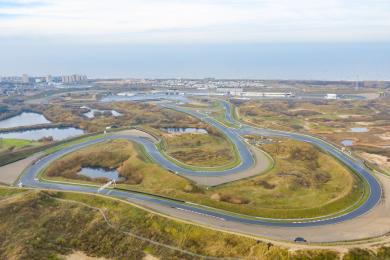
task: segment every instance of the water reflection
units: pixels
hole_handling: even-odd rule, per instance
[[[118,116],[122,116],[122,114],[114,110],[105,110],[93,109],[87,108],[91,110],[83,114],[86,117],[90,119],[95,118],[95,114],[97,113],[104,114],[102,113],[107,113],[107,112],[111,114],[111,116],[118,117]]]
[[[83,130],[71,127],[67,127],[69,128],[52,128],[36,129],[20,131],[16,131],[3,133],[0,133],[0,138],[21,139],[31,140],[36,141],[41,139],[45,137],[53,137],[53,139],[57,141],[84,134]]]
[[[29,112],[24,112],[20,114],[4,120],[0,121],[0,128],[10,128],[24,126],[28,126],[52,123],[48,120],[41,114]]]
[[[346,139],[346,140],[341,141],[341,144],[345,146],[352,146],[353,144],[353,140]]]
[[[366,127],[352,127],[354,128],[350,128],[351,133],[352,132],[359,133],[368,132],[368,128]]]
[[[98,168],[84,167],[76,174],[81,175],[88,177],[92,179],[101,178],[105,178],[109,180],[113,180],[118,181],[120,180],[119,173],[115,170],[107,170],[102,168]]]
[[[169,128],[163,128],[164,131],[171,133],[195,133],[206,134],[208,133],[206,129],[196,128],[182,128],[173,127]]]

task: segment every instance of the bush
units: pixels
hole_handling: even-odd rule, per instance
[[[374,259],[374,255],[369,251],[364,249],[359,248],[355,248],[350,250],[349,251],[345,256],[344,254],[343,260],[370,260]]]

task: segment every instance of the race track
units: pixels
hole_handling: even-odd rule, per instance
[[[332,224],[352,219],[364,214],[373,208],[381,200],[381,187],[377,180],[362,165],[330,144],[320,139],[310,136],[293,133],[258,128],[247,125],[242,125],[235,120],[230,113],[230,108],[228,102],[223,102],[226,120],[236,125],[241,125],[237,128],[230,128],[225,126],[214,119],[202,113],[181,107],[170,105],[164,105],[165,107],[187,113],[202,120],[220,130],[236,147],[240,155],[241,163],[233,168],[221,171],[197,171],[181,167],[175,164],[162,155],[153,142],[145,138],[132,136],[111,134],[100,138],[69,146],[61,150],[46,156],[27,168],[20,179],[21,183],[25,186],[37,188],[61,190],[94,193],[98,193],[98,188],[91,186],[40,181],[38,177],[39,173],[51,163],[66,154],[70,153],[87,146],[112,139],[126,139],[141,144],[154,161],[162,167],[182,176],[221,176],[235,174],[251,167],[254,163],[252,155],[241,136],[247,134],[255,134],[268,136],[289,138],[310,143],[322,149],[335,157],[352,170],[359,176],[367,182],[369,186],[369,191],[368,198],[357,208],[344,214],[320,219],[310,219],[288,220],[256,218],[220,211],[181,201],[169,199],[151,195],[115,189],[107,189],[103,191],[103,195],[119,198],[126,200],[133,200],[142,201],[142,204],[147,205],[163,207],[185,211],[191,213],[188,220],[191,220],[191,216],[196,216],[200,215],[210,217],[220,221],[229,221],[255,225],[259,225],[283,227],[305,227]]]

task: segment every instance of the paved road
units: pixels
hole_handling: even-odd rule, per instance
[[[247,134],[257,134],[290,138],[311,143],[330,153],[352,169],[360,176],[368,182],[371,191],[367,200],[358,208],[344,215],[318,220],[299,220],[287,222],[281,222],[276,219],[264,219],[248,218],[238,215],[232,215],[207,208],[201,208],[194,204],[162,198],[155,196],[118,190],[107,190],[103,191],[105,195],[120,198],[127,200],[137,200],[153,208],[153,205],[189,212],[195,217],[200,215],[223,221],[227,221],[258,225],[285,227],[305,227],[332,224],[348,220],[364,214],[374,207],[379,201],[381,197],[381,188],[378,182],[364,167],[347,156],[331,145],[319,139],[313,137],[292,133],[256,128],[245,125],[238,129],[228,128],[203,114],[179,107],[167,106],[167,107],[181,111],[202,119],[203,121],[212,125],[220,130],[235,144],[241,155],[241,164],[232,169],[218,172],[197,171],[181,168],[165,158],[150,140],[144,138],[118,135],[113,135],[70,146],[47,156],[37,162],[26,169],[25,174],[21,177],[21,181],[24,185],[32,187],[94,193],[99,192],[96,187],[46,182],[39,181],[37,177],[38,173],[52,162],[64,155],[84,147],[110,139],[123,138],[136,142],[144,146],[146,150],[156,162],[165,168],[184,176],[193,175],[215,176],[222,175],[233,174],[253,165],[253,159],[248,149],[243,142],[240,135]],[[229,103],[223,103],[226,110],[226,119],[234,123],[236,123],[230,115]]]

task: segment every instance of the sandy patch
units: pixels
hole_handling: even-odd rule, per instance
[[[390,162],[388,157],[386,156],[374,154],[363,152],[361,154],[362,158],[363,157],[369,161],[374,163],[380,166],[385,168],[390,169]]]
[[[343,115],[338,115],[339,118],[343,118],[344,119],[352,117],[358,117],[361,115],[351,114],[341,114]]]
[[[386,141],[390,141],[390,132],[386,132],[388,133],[378,134],[376,135],[381,139]]]
[[[22,173],[25,168],[40,157],[40,154],[36,154],[34,155],[7,165],[0,167],[0,182],[3,183],[8,184],[10,185],[14,183]]]
[[[76,251],[71,254],[66,256],[65,257],[66,260],[108,260],[108,258],[98,257],[93,257],[87,256],[84,252]],[[152,260],[151,258],[150,260]]]
[[[355,122],[355,124],[362,126],[369,126],[374,124],[371,122]]]
[[[66,260],[109,260],[108,258],[100,257],[95,257],[87,256],[84,252],[78,251],[76,251],[71,254],[63,257]],[[146,254],[142,259],[143,260],[158,260],[160,259],[150,254]]]
[[[305,121],[303,125],[304,129],[308,131],[311,131],[312,130],[311,123],[310,123],[306,121]]]
[[[305,111],[309,111],[311,112],[323,114],[322,112],[311,109],[301,108],[297,108],[295,109],[289,109],[288,112],[296,112]]]
[[[146,254],[143,258],[143,260],[158,260],[160,259],[156,257],[149,254]]]

